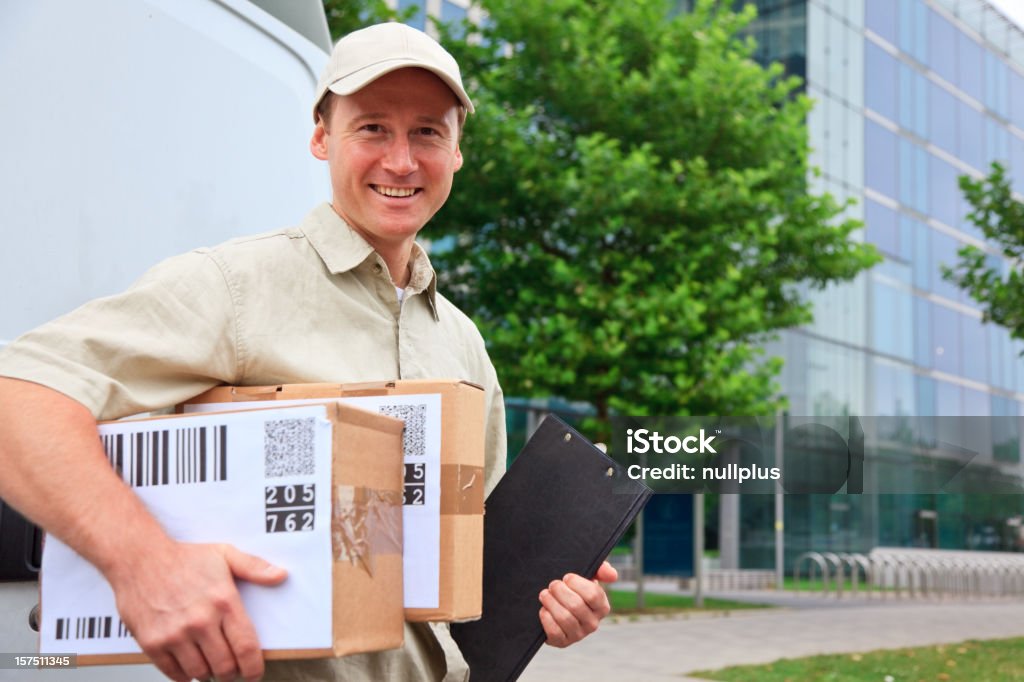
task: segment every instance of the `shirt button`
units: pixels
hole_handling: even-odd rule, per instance
[[[382,272],[383,268],[381,264],[380,263],[376,263],[373,268],[375,273],[379,274]]]

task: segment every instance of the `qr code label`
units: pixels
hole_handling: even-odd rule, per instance
[[[425,433],[427,404],[407,404],[405,405],[385,405],[380,407],[380,413],[385,415],[404,420],[405,424],[403,435],[403,448],[405,457],[420,457],[425,456]]]
[[[271,420],[265,423],[264,455],[265,459],[265,474],[266,478],[300,475],[313,475],[315,471],[315,419],[311,418],[297,419]]]

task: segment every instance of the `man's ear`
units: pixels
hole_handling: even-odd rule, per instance
[[[457,143],[455,153],[455,162],[454,171],[458,171],[463,165],[463,158],[460,147]]]
[[[322,118],[318,118],[310,143],[310,150],[313,156],[320,160],[328,160],[327,143],[327,132]]]

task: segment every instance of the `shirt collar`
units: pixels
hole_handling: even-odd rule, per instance
[[[308,214],[301,225],[301,229],[332,275],[350,271],[377,255],[372,246],[337,214],[329,203],[324,202]],[[418,243],[414,243],[410,261],[411,277],[406,289],[409,294],[424,293],[434,318],[438,320],[436,301],[436,274],[425,251]]]

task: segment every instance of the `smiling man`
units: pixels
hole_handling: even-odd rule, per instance
[[[501,390],[481,338],[471,321],[436,291],[436,275],[415,237],[446,200],[463,159],[458,142],[466,114],[474,112],[454,59],[430,37],[402,24],[381,24],[350,34],[338,43],[318,87],[310,150],[330,168],[332,201],[313,210],[299,226],[197,250],[160,263],[123,294],[96,300],[18,339],[0,353],[0,469],[0,496],[94,563],[113,586],[121,616],[159,669],[175,681],[195,678],[293,680],[465,680],[469,672],[445,625],[407,624],[404,649],[336,659],[264,663],[255,632],[240,602],[235,579],[273,586],[286,578],[284,571],[226,545],[190,545],[172,540],[110,468],[98,438],[95,421],[169,407],[218,384],[247,385],[456,377],[480,384],[486,391],[485,489],[489,492],[503,473],[505,457],[504,411]],[[610,607],[598,581],[569,575],[537,595],[540,622],[553,646],[566,646],[593,632]],[[595,578],[614,581],[614,570],[605,564]]]

